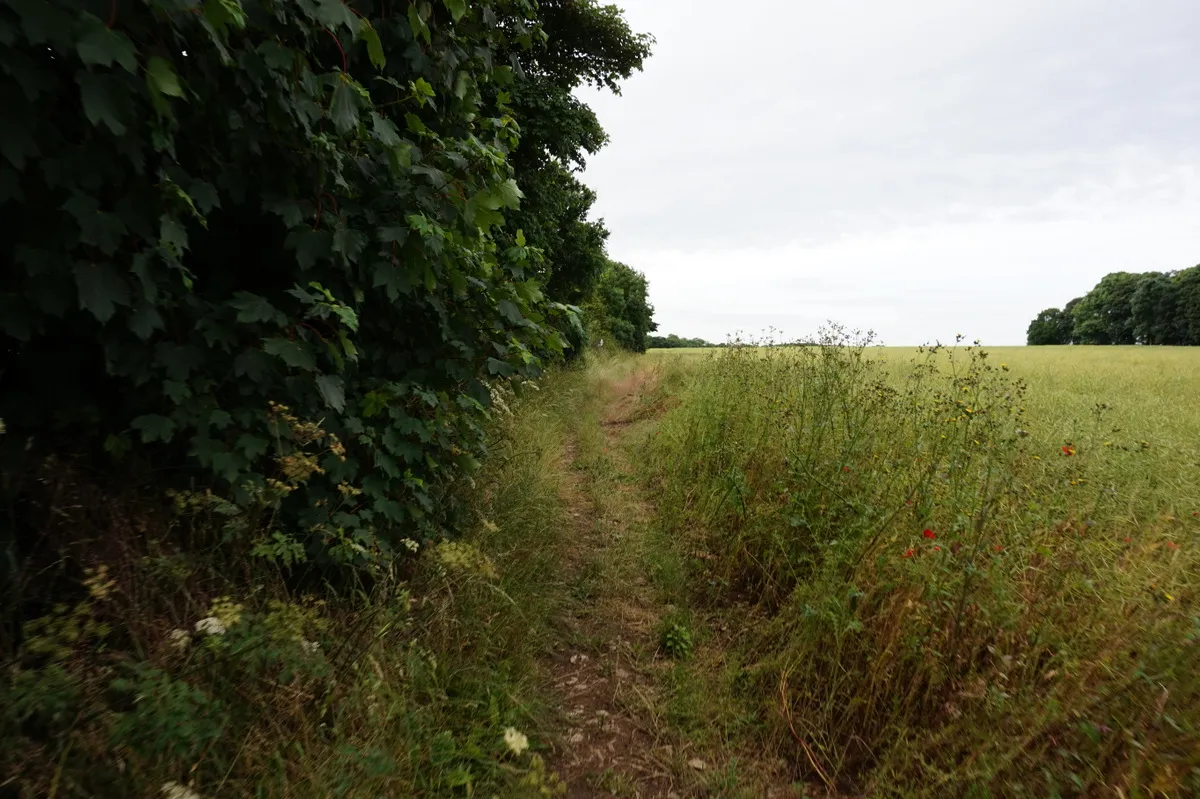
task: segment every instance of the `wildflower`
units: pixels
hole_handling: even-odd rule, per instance
[[[995,545],[993,548],[994,552],[999,553],[1003,551],[1003,546],[1001,545]]]
[[[935,539],[936,537],[935,533],[930,529],[926,528],[923,532],[923,537],[927,539]]]
[[[300,645],[303,651],[308,654],[315,654],[320,648],[320,643],[315,641],[311,641],[301,640]]]
[[[165,795],[167,799],[203,799],[201,795],[187,787],[175,782],[166,782],[161,787],[161,792]]]
[[[915,553],[915,549],[910,548],[905,551],[903,558],[911,558]]]
[[[939,552],[941,551],[941,547],[936,545],[932,548],[934,552]]]
[[[1176,542],[1168,541],[1166,545],[1169,550],[1174,551],[1178,550],[1179,546]]]
[[[188,648],[191,642],[191,636],[187,631],[180,629],[175,629],[168,635],[168,640],[173,649],[182,651]]]
[[[849,472],[851,471],[850,467],[846,466],[843,466],[842,469],[843,472]]]
[[[504,733],[504,742],[509,751],[515,755],[521,755],[529,746],[528,737],[513,727],[507,727]]]
[[[1132,541],[1131,537],[1126,536],[1128,537],[1124,537],[1123,541],[1126,543],[1131,543]]]
[[[1066,445],[1061,448],[1063,455],[1068,457],[1076,455],[1076,448],[1072,445]]]
[[[210,616],[197,622],[195,626],[196,631],[202,633],[209,635],[221,635],[226,632],[227,626],[219,619],[214,616]]]

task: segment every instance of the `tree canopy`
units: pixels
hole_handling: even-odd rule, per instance
[[[1027,343],[1031,345],[1064,344],[1099,344],[1200,345],[1200,265],[1175,272],[1152,272],[1140,273],[1118,272],[1108,274],[1087,294],[1068,303],[1063,309],[1051,308],[1041,311],[1027,329]]]

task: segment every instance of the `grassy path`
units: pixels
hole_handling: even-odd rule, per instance
[[[723,669],[720,629],[709,631],[677,661],[660,646],[664,629],[676,624],[690,635],[705,624],[683,606],[683,555],[655,532],[654,510],[637,469],[638,450],[657,422],[659,374],[650,366],[626,361],[592,368],[580,412],[561,454],[565,476],[561,490],[570,526],[560,556],[566,600],[555,620],[545,667],[560,711],[558,741],[549,763],[568,783],[568,797],[780,797],[800,795],[779,772],[779,764],[756,762],[748,728],[731,730],[729,720],[738,710],[723,705],[718,682]]]

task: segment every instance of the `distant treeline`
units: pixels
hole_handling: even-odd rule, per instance
[[[1086,295],[1072,300],[1063,307],[1044,310],[1029,324],[1026,342],[1030,345],[1099,344],[1200,345],[1200,265],[1179,271],[1138,273],[1118,272],[1108,274]]]
[[[666,348],[705,348],[719,346],[700,338],[682,338],[674,333],[667,336],[648,336],[646,340],[647,348],[661,349]]]

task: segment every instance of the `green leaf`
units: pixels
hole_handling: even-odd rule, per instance
[[[516,304],[509,300],[500,300],[498,303],[498,309],[504,317],[514,324],[518,324],[524,321],[524,317]]]
[[[134,73],[137,67],[136,49],[132,41],[122,32],[107,28],[97,20],[97,24],[93,25],[76,43],[77,54],[85,65],[95,65],[110,67],[115,61],[127,72]]]
[[[264,342],[263,350],[268,354],[276,356],[289,366],[307,371],[316,371],[316,362],[314,356],[310,349],[302,343],[282,338],[271,338]]]
[[[93,246],[110,255],[116,251],[126,231],[125,225],[117,215],[100,211],[98,201],[93,197],[75,192],[62,206],[76,221],[80,229],[80,242]]]
[[[174,433],[176,425],[169,417],[152,414],[137,417],[132,420],[131,426],[140,432],[143,443],[147,443],[155,441],[169,442]]]
[[[229,301],[229,305],[238,311],[236,318],[239,323],[248,324],[263,322],[271,322],[281,325],[286,322],[286,316],[279,311],[263,297],[244,291],[236,292],[233,300]]]
[[[169,104],[164,97],[171,97],[184,98],[184,93],[174,69],[170,62],[158,56],[150,57],[146,70],[146,81],[152,103],[160,116],[170,118],[172,114]]]
[[[269,447],[269,443],[266,439],[248,434],[241,434],[236,442],[236,446],[247,460],[253,461],[267,452]]]
[[[340,225],[334,232],[332,244],[332,251],[343,255],[347,262],[353,262],[362,251],[367,242],[367,236],[360,231]]]
[[[395,124],[390,120],[373,111],[371,114],[372,122],[372,131],[375,138],[383,145],[389,147],[394,147],[400,145],[401,141]]]
[[[90,123],[98,128],[103,123],[114,135],[121,136],[126,132],[126,127],[119,117],[115,102],[113,83],[106,77],[83,71],[79,76],[81,96],[85,114]]]
[[[344,383],[340,377],[332,375],[320,375],[315,378],[316,385],[322,397],[328,406],[339,412],[344,411],[345,405]]]
[[[519,188],[515,180],[511,178],[499,184],[495,189],[495,193],[500,199],[504,207],[512,209],[517,209],[520,205],[520,200],[524,195]]]
[[[130,316],[128,323],[129,329],[143,341],[148,340],[156,330],[164,329],[164,323],[160,313],[156,307],[148,303],[142,302]]]
[[[435,94],[433,87],[423,78],[418,78],[413,84],[413,89],[416,96],[426,98],[433,98]]]
[[[445,5],[450,12],[452,19],[456,22],[460,20],[465,14],[467,10],[467,4],[466,0],[443,0]]]
[[[130,301],[130,294],[128,286],[111,264],[99,263],[77,262],[74,269],[80,308],[89,312],[102,323],[107,321],[113,316],[117,305],[128,305]]]
[[[368,21],[364,19],[360,31],[360,37],[366,41],[370,62],[378,69],[383,69],[386,65],[386,58],[378,32],[374,28]]]
[[[246,24],[246,15],[239,0],[206,0],[204,7],[204,15],[207,22],[217,31],[224,35],[227,26],[231,25],[238,29],[244,29]]]
[[[353,90],[347,80],[343,79],[337,81],[330,104],[329,115],[339,133],[345,134],[357,127],[359,120],[359,97],[357,92]]]

